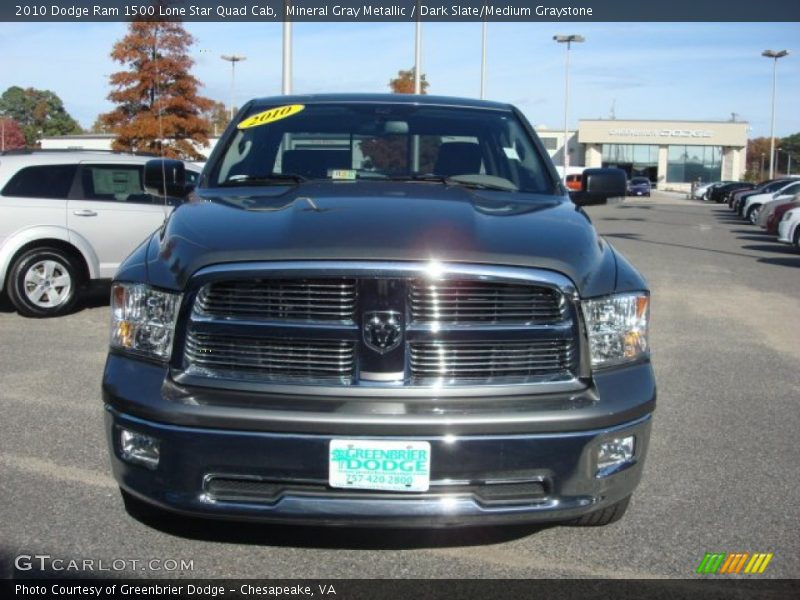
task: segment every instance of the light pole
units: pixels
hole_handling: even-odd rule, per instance
[[[415,25],[415,56],[414,79],[414,94],[418,95],[422,93],[421,76],[421,55],[422,51],[421,28],[421,20],[418,18]]]
[[[584,43],[585,39],[582,35],[571,34],[569,35],[556,35],[552,38],[558,43],[566,43],[565,87],[564,114],[564,131],[563,154],[563,172],[562,177],[566,177],[569,164],[568,145],[568,122],[569,100],[569,78],[570,56],[571,43]]]
[[[760,166],[759,179],[763,181],[764,162],[765,158],[765,153],[762,152],[760,156],[761,157]]]
[[[786,56],[790,53],[786,50],[774,51],[772,50],[766,50],[762,52],[762,56],[773,59],[773,77],[772,94],[771,117],[770,142],[770,159],[769,178],[772,179],[774,174],[775,136],[774,138],[775,113],[776,85],[777,60]]]
[[[231,89],[230,112],[230,118],[233,119],[235,115],[235,66],[237,62],[246,60],[246,57],[241,55],[221,55],[222,59],[231,63]]]
[[[292,88],[292,23],[289,21],[283,21],[283,52],[282,75],[282,94],[287,95],[291,94]]]
[[[481,58],[480,90],[480,99],[485,99],[485,94],[486,66],[487,60],[487,22],[484,20],[482,24]]]

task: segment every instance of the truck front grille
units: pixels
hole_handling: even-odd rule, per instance
[[[431,274],[428,265],[371,262],[253,263],[214,266],[197,274],[199,282],[185,294],[192,304],[186,326],[180,330],[184,342],[173,366],[203,385],[216,386],[223,380],[311,385],[349,386],[353,395],[368,395],[370,386],[394,386],[398,392],[421,393],[428,386],[527,385],[560,382],[566,390],[580,387],[582,353],[574,291],[568,280],[551,272],[487,266],[445,265],[444,272]]]
[[[451,382],[458,381],[464,382],[473,381],[489,383],[527,382],[538,378],[568,375],[573,368],[576,355],[573,340],[536,342],[470,343],[411,343],[409,348],[410,370],[413,380],[421,384],[437,381]]]
[[[352,279],[328,280],[312,280],[263,279],[252,281],[221,281],[205,285],[199,292],[194,309],[201,314],[220,317],[237,317],[299,321],[352,321],[356,306],[356,281]]]

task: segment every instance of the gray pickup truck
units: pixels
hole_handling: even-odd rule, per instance
[[[571,199],[533,129],[520,112],[507,104],[441,97],[391,95],[312,95],[253,100],[243,107],[215,148],[195,188],[186,185],[182,162],[155,159],[144,168],[147,187],[187,201],[121,265],[113,283],[110,349],[102,382],[113,470],[129,511],[142,517],[171,511],[199,516],[311,524],[432,527],[549,521],[602,526],[621,517],[642,474],[657,392],[648,347],[649,291],[641,275],[597,233],[580,205],[625,194],[625,173],[612,169],[587,170]]]

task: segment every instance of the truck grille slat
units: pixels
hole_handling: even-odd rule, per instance
[[[479,281],[459,281],[442,284],[419,280],[411,280],[409,287],[408,300],[412,318],[415,322],[460,323],[505,323],[514,322],[538,324],[556,323],[565,319],[566,305],[560,292],[539,286]]]
[[[356,307],[357,296],[355,279],[331,280],[308,280],[264,279],[258,280],[215,282],[204,286],[198,294],[194,312],[206,316],[228,318],[250,318],[267,320],[352,322]]]
[[[573,341],[513,343],[512,342],[485,344],[463,344],[454,342],[410,343],[410,368],[412,379],[420,383],[433,379],[447,379],[467,381],[482,378],[498,378],[508,380],[526,380],[545,375],[552,376],[567,375],[574,365],[575,355]]]
[[[285,380],[308,379],[313,381],[330,380],[343,384],[348,383],[352,380],[355,362],[355,346],[354,342],[338,341],[333,342],[297,340],[281,340],[190,332],[187,336],[185,349],[186,357],[192,366],[235,374],[255,371],[259,378],[270,380]]]

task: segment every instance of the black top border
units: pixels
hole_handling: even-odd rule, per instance
[[[14,0],[0,3],[0,22],[111,22],[148,20],[199,22],[415,22],[620,22],[800,22],[800,2],[783,0],[674,0],[655,2],[645,0],[401,0]]]

